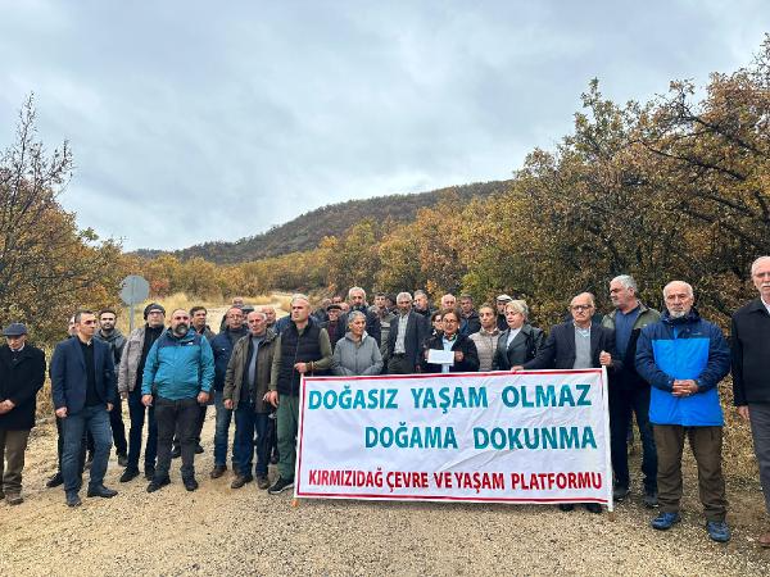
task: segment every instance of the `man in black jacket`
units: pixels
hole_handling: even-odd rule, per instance
[[[360,311],[366,316],[366,331],[369,336],[373,337],[379,346],[381,343],[381,323],[377,315],[368,310],[368,306],[366,300],[366,293],[362,287],[352,287],[348,293],[348,300],[350,307],[349,311],[340,316],[340,321],[337,326],[337,340],[344,338],[348,325],[348,316],[351,311]]]
[[[731,339],[734,400],[738,413],[745,419],[750,421],[754,443],[755,452],[759,466],[761,485],[764,493],[767,510],[770,514],[770,340],[770,262],[770,256],[763,256],[754,261],[751,270],[752,281],[759,292],[759,297],[738,310],[732,317]],[[759,544],[764,548],[770,547],[770,530],[759,537]]]
[[[392,319],[388,337],[386,359],[387,374],[410,374],[420,371],[422,346],[428,334],[428,323],[426,318],[412,310],[412,296],[407,292],[401,292],[396,296],[397,310],[397,316]]]
[[[623,365],[622,361],[617,357],[614,331],[592,321],[592,317],[595,310],[594,296],[586,292],[574,297],[569,305],[572,320],[552,327],[546,342],[534,359],[514,369],[534,370],[539,369],[577,369],[606,367],[612,373],[619,371]],[[593,513],[601,513],[601,507],[595,503],[589,503],[584,506]],[[567,511],[574,509],[574,504],[561,504],[560,509]]]
[[[24,458],[30,431],[35,426],[36,394],[43,386],[45,375],[45,357],[42,351],[27,343],[27,329],[22,323],[12,323],[2,331],[7,340],[7,344],[0,347],[0,501],[4,498],[9,505],[18,505],[24,501],[21,495]]]
[[[116,328],[117,312],[113,309],[107,308],[99,311],[99,330],[95,333],[94,338],[106,343],[112,352],[115,368],[119,367],[122,353],[126,340],[120,330]],[[128,447],[122,415],[122,401],[119,396],[116,403],[110,413],[110,422],[118,463],[122,467],[126,467],[128,463],[127,454]],[[89,447],[90,453],[93,454],[92,447]]]

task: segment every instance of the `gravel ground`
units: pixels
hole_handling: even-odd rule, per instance
[[[550,506],[523,506],[304,500],[292,507],[292,494],[270,496],[252,483],[239,490],[230,490],[231,474],[217,480],[209,479],[214,421],[212,409],[203,432],[206,452],[195,460],[200,489],[188,494],[181,485],[177,459],[172,465],[172,484],[153,495],[145,492],[147,482],[141,477],[125,485],[117,482],[122,470],[112,457],[105,484],[121,492],[115,499],[85,499],[82,508],[67,509],[62,489],[44,489],[45,480],[55,471],[55,428],[51,422],[35,428],[27,456],[24,484],[25,504],[13,508],[0,501],[0,576],[97,575],[415,575],[684,575],[770,575],[770,552],[761,550],[753,539],[767,527],[758,483],[728,483],[733,539],[727,546],[710,542],[703,528],[692,459],[686,458],[684,521],[666,534],[650,529],[648,523],[652,513],[640,504],[639,486],[631,500],[619,505],[614,516],[591,514],[581,509],[565,514]],[[212,325],[216,324],[224,309],[210,310]],[[634,470],[638,470],[638,458],[633,459]]]
[[[211,481],[213,415],[210,411],[204,434],[206,452],[196,460],[201,489],[189,494],[181,486],[178,461],[174,461],[171,486],[148,495],[143,477],[122,485],[118,481],[121,470],[112,457],[106,483],[121,492],[114,500],[86,499],[80,509],[67,509],[61,489],[44,489],[44,481],[55,469],[55,428],[50,424],[38,427],[30,444],[25,475],[25,504],[14,508],[0,502],[0,575],[306,575],[481,575],[504,574],[547,575],[770,575],[770,554],[759,549],[753,539],[762,526],[761,496],[755,486],[730,487],[734,540],[725,546],[710,542],[704,531],[690,471],[683,523],[665,534],[648,528],[649,513],[635,497],[619,506],[613,521],[607,513],[597,516],[580,509],[564,514],[553,507],[303,500],[293,508],[291,495],[270,496],[252,483],[237,491],[229,488],[231,475]]]

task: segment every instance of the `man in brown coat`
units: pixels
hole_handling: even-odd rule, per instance
[[[235,411],[235,436],[233,450],[238,472],[230,487],[237,489],[254,479],[251,472],[253,465],[255,432],[257,437],[257,455],[255,471],[259,489],[266,489],[270,486],[267,475],[270,449],[267,435],[268,421],[271,405],[265,401],[271,374],[276,336],[274,332],[267,328],[267,315],[260,311],[252,311],[247,318],[249,333],[235,343],[227,368],[223,393],[224,407]]]

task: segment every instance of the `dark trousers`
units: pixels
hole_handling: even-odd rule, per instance
[[[610,384],[609,401],[611,441],[611,457],[616,486],[629,488],[628,445],[628,432],[632,417],[635,413],[643,449],[642,470],[644,477],[644,485],[647,492],[657,491],[657,454],[652,427],[649,421],[650,387],[627,387],[619,386],[614,388]]]
[[[180,441],[182,466],[181,470],[183,478],[189,478],[194,477],[195,437],[199,413],[199,405],[196,397],[177,400],[171,400],[157,396],[154,403],[155,407],[155,416],[157,423],[157,466],[155,475],[156,479],[163,479],[169,476],[171,457],[172,444],[175,433],[178,429]]]
[[[756,457],[759,466],[760,480],[764,495],[767,513],[770,514],[770,403],[750,403],[749,408],[750,420]]]
[[[415,373],[415,368],[414,364],[410,362],[407,356],[402,354],[397,355],[393,354],[388,360],[387,365],[387,374],[411,374]]]
[[[8,430],[0,429],[0,491],[9,495],[15,495],[21,493],[22,483],[22,475],[25,453],[30,432],[29,430]]]
[[[200,414],[198,420],[196,424],[196,441],[197,445],[201,445],[201,434],[203,426],[205,421],[207,410],[207,404],[205,404],[200,406]],[[180,439],[178,430],[175,434],[173,441],[173,447],[175,448],[180,447]]]
[[[94,451],[93,460],[90,471],[90,486],[97,486],[102,485],[108,462],[111,445],[111,435],[108,412],[105,405],[84,406],[77,414],[70,414],[62,420],[61,426],[64,437],[64,449],[62,459],[62,473],[64,481],[64,488],[67,492],[79,490],[82,482],[79,466],[80,457],[83,450],[83,439],[84,431],[89,430],[94,440]]]
[[[676,425],[653,425],[658,455],[658,476],[659,504],[661,512],[678,512],[683,491],[682,485],[681,462],[685,436],[688,438],[691,449],[697,462],[700,499],[703,505],[706,518],[710,521],[725,521],[727,503],[725,495],[725,484],[721,467],[722,427],[713,426],[695,427],[684,427]]]
[[[64,450],[64,434],[62,430],[62,419],[56,416],[57,438],[57,447],[58,469],[58,473],[62,475],[62,458]],[[87,430],[84,434],[81,445],[81,451],[79,457],[79,474],[82,478],[85,464],[87,440]],[[91,452],[93,455],[93,443],[91,440]]]
[[[141,399],[142,395],[140,388],[136,387],[129,395],[128,402],[131,425],[129,436],[128,467],[137,470],[142,447],[142,430],[147,419],[148,431],[144,457],[145,469],[154,467],[157,453],[157,428],[154,405],[148,408],[143,405]]]
[[[257,455],[255,471],[256,476],[267,476],[269,459],[270,441],[268,437],[268,413],[255,413],[253,402],[245,402],[241,401],[235,411],[235,436],[233,450],[239,473],[245,476],[249,475],[253,466],[255,445]]]
[[[214,445],[214,460],[215,466],[225,466],[227,461],[227,457],[229,442],[229,432],[233,411],[224,407],[224,402],[223,391],[215,390],[214,394],[216,415]],[[231,453],[231,460],[235,468],[236,465],[235,456]]]
[[[118,455],[127,455],[127,442],[123,420],[122,411],[122,400],[119,396],[117,401],[114,405],[112,410],[109,412],[110,424],[112,432],[113,443],[116,449]]]

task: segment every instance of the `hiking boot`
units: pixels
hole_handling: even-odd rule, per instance
[[[192,477],[187,477],[183,478],[183,484],[186,490],[190,492],[194,491],[199,488],[199,484],[195,478],[191,476]]]
[[[140,471],[136,468],[126,468],[119,479],[119,482],[124,483],[129,482],[135,478],[140,475]]]
[[[268,489],[268,494],[278,494],[284,491],[293,487],[294,483],[293,479],[289,480],[279,477],[277,481]]]
[[[204,452],[204,448],[200,445],[202,444],[198,443],[195,448],[195,454],[203,454]]]
[[[156,469],[154,465],[145,464],[145,478],[148,480],[153,480],[155,477]]]
[[[643,500],[644,506],[651,509],[658,507],[658,494],[656,490],[646,490]]]
[[[54,488],[62,485],[64,481],[61,472],[58,472],[52,476],[46,483],[46,488]]]
[[[9,505],[13,506],[22,504],[24,500],[22,496],[18,493],[10,493],[5,495],[5,499],[8,504]]]
[[[662,512],[650,522],[653,529],[660,530],[667,530],[671,528],[674,524],[680,522],[681,520],[679,513],[666,512]]]
[[[219,478],[223,476],[227,469],[227,465],[216,465],[210,473],[210,478],[215,479]]]
[[[66,491],[66,504],[72,508],[80,506],[82,502],[77,491]]]
[[[257,485],[258,489],[263,490],[265,490],[269,488],[270,484],[268,479],[267,476],[257,476]]]
[[[170,484],[170,478],[168,476],[158,479],[153,479],[150,483],[147,488],[147,492],[150,493],[154,492],[160,489],[165,486]]]
[[[253,481],[253,476],[249,475],[238,475],[233,481],[230,488],[237,489],[241,488],[247,483]]]
[[[613,500],[616,502],[622,502],[630,493],[630,489],[625,486],[616,486],[613,490]]]
[[[707,521],[706,527],[709,537],[714,541],[722,543],[725,543],[729,541],[731,537],[731,533],[729,527],[725,521]]]
[[[106,487],[102,484],[89,487],[87,494],[87,497],[92,497],[111,498],[117,495],[118,493],[117,491],[110,489]]]
[[[117,453],[117,457],[118,465],[122,467],[127,467],[128,465],[128,461],[127,454],[125,453]]]

